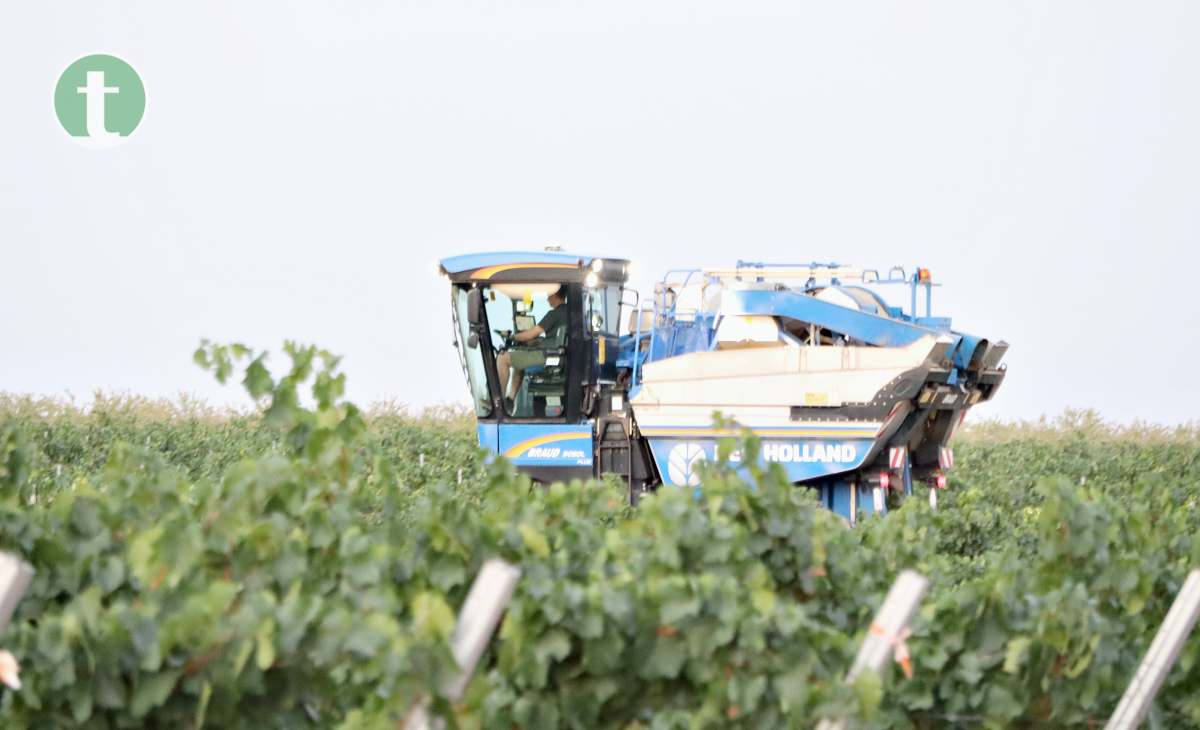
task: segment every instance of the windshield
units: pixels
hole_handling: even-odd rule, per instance
[[[506,282],[479,287],[486,329],[474,332],[467,319],[471,287],[455,286],[453,308],[459,353],[470,388],[476,415],[481,418],[494,415],[492,386],[499,384],[504,413],[510,418],[558,419],[565,416],[569,357],[568,347],[572,307],[568,284],[541,282],[519,283]]]
[[[455,287],[453,311],[455,322],[460,359],[472,393],[472,399],[476,415],[480,417],[490,416],[492,410],[488,387],[486,369],[483,357],[483,343],[476,342],[474,348],[470,344],[470,328],[467,311],[467,302],[469,289],[462,287]]]

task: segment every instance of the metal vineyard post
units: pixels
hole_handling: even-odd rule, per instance
[[[1175,663],[1182,648],[1200,616],[1200,569],[1190,572],[1126,691],[1106,726],[1106,730],[1132,730],[1140,725],[1171,668]]]
[[[905,570],[896,578],[877,613],[855,659],[846,677],[846,683],[853,683],[864,670],[881,671],[902,641],[903,637],[929,585],[928,579],[912,570]],[[847,721],[824,719],[818,725],[816,730],[845,730]]]
[[[6,628],[18,603],[30,584],[33,574],[32,568],[23,561],[8,553],[0,552],[0,632]]]
[[[502,560],[490,559],[484,563],[469,592],[458,617],[452,640],[452,653],[461,671],[441,689],[443,696],[454,702],[461,698],[513,592],[521,573],[519,568]],[[428,700],[424,700],[414,708],[405,724],[405,730],[426,730],[431,727],[441,727],[441,722],[431,722],[428,716]]]

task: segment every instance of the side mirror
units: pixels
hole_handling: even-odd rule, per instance
[[[477,325],[482,321],[482,308],[483,306],[481,289],[473,288],[468,292],[467,309],[468,324]]]

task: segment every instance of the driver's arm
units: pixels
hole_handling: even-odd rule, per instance
[[[516,342],[525,343],[537,338],[545,332],[541,325],[537,325],[527,330],[518,332],[512,337]]]

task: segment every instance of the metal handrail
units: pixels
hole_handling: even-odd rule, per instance
[[[760,279],[836,279],[867,284],[907,284],[911,282],[902,266],[892,266],[887,271],[887,279],[880,276],[879,269],[854,267],[833,263],[828,264],[816,262],[802,264],[782,263],[748,262],[740,261],[732,268],[713,268],[703,270],[703,274],[723,279],[750,276]]]
[[[668,303],[664,294],[672,287],[687,288],[697,274],[709,279],[711,283],[730,279],[739,280],[750,277],[757,281],[804,279],[804,289],[817,285],[817,280],[828,280],[830,285],[851,284],[876,285],[906,285],[910,287],[910,318],[917,320],[918,288],[925,287],[925,317],[932,317],[932,288],[941,285],[930,280],[920,281],[920,266],[911,277],[903,266],[895,265],[886,269],[886,277],[881,276],[879,269],[853,267],[833,262],[786,263],[754,262],[738,260],[733,268],[687,269],[674,269],[667,271],[657,283],[653,304],[653,323],[657,324],[660,318],[675,318],[678,314],[677,308],[678,298]],[[657,327],[652,325],[648,352],[652,352],[657,338]],[[639,353],[640,337],[635,346],[635,359]],[[633,381],[636,385],[637,370],[635,366]],[[660,308],[660,294],[663,302]]]
[[[631,377],[631,387],[636,387],[638,383],[638,379],[640,360],[640,353],[642,314],[645,310],[644,304],[639,304],[636,314],[636,321],[633,357],[633,365]],[[651,341],[648,347],[648,353],[653,349],[656,315],[652,318],[650,330]],[[651,309],[652,313],[657,307],[656,301]]]
[[[867,285],[903,284],[910,287],[910,317],[917,319],[917,291],[920,286],[925,288],[925,317],[932,317],[932,287],[942,286],[932,281],[920,281],[918,272],[909,277],[905,268],[897,265],[888,268],[886,278],[881,277],[878,269],[851,267],[833,262],[785,263],[751,262],[739,260],[734,268],[704,269],[704,275],[718,279],[741,279],[749,275],[759,281],[799,279],[805,279],[805,288],[816,285],[817,279],[828,279],[834,286],[843,283],[855,283]]]

